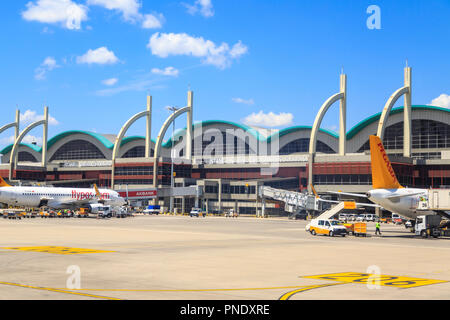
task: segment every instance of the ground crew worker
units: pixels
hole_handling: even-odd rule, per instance
[[[379,234],[381,237],[380,227],[380,223],[378,222],[376,222],[376,228],[375,235]]]

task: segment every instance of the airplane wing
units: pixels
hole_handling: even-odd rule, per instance
[[[352,193],[340,192],[341,191],[336,192],[332,191],[326,191],[326,193],[336,194],[341,195],[346,195],[350,196],[363,198],[367,198],[367,195],[363,194]]]
[[[415,193],[414,193],[398,195],[387,196],[386,199],[388,199],[394,201],[398,199],[399,200],[401,198],[411,196],[423,194],[426,192],[417,192]]]
[[[366,203],[356,203],[355,201],[355,205],[358,207],[377,207],[382,208],[382,207],[376,204]],[[336,203],[341,203],[342,201],[331,200],[327,200],[319,198],[319,201],[323,202]]]
[[[68,207],[80,207],[91,204],[96,203],[91,200],[87,199],[83,200],[79,200],[73,199],[74,200],[60,201],[48,201],[48,206],[55,208]]]

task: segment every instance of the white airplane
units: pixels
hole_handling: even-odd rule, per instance
[[[381,140],[378,136],[370,135],[370,141],[372,176],[372,183],[373,189],[367,192],[366,195],[361,194],[337,192],[329,192],[331,193],[348,195],[358,197],[364,197],[385,209],[403,216],[410,219],[415,220],[418,215],[425,215],[439,213],[433,211],[417,212],[416,209],[421,198],[426,197],[428,193],[428,189],[410,188],[404,188],[398,181],[390,161],[387,155]],[[442,215],[447,215],[443,211]]]
[[[48,207],[55,209],[74,209],[84,207],[88,207],[93,208],[100,205],[109,205],[113,207],[119,207],[125,205],[126,201],[116,191],[105,189],[99,189],[94,184],[94,189],[84,188],[39,187],[33,186],[12,186],[8,184],[0,176],[0,202],[8,205],[33,208]]]

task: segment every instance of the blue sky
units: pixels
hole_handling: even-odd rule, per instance
[[[24,115],[24,124],[42,114],[44,105],[49,105],[53,120],[49,130],[50,137],[62,131],[74,129],[117,134],[124,122],[135,113],[144,110],[148,91],[153,97],[153,138],[168,115],[167,106],[185,106],[189,84],[194,92],[194,121],[218,119],[239,122],[262,121],[260,125],[273,125],[278,128],[294,125],[311,125],[321,104],[339,89],[339,74],[343,68],[348,77],[348,130],[358,122],[382,109],[389,96],[403,84],[403,70],[406,59],[413,70],[413,104],[429,104],[433,103],[450,107],[450,66],[449,62],[450,42],[450,4],[446,1],[365,1],[171,0],[167,1],[109,0],[43,0],[21,1],[2,1],[0,15],[1,64],[0,83],[2,125],[13,121],[16,105]],[[378,5],[381,13],[381,29],[368,29],[366,21],[372,15],[365,12],[370,5]],[[322,127],[336,131],[338,123],[338,107],[337,103],[325,117]],[[144,135],[145,121],[141,120],[129,130],[129,135]],[[0,147],[7,145],[13,132],[8,131],[0,135]],[[42,129],[34,129],[30,135],[40,138]],[[177,127],[185,127],[185,117],[177,120]]]

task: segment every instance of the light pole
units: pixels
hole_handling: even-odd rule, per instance
[[[174,139],[175,125],[175,117],[173,120],[172,136],[171,161],[171,192],[173,193],[174,185],[174,147],[175,143]],[[174,210],[173,195],[173,194],[170,197],[170,211],[172,214]],[[173,113],[174,113],[179,109],[178,107],[168,106],[165,108]]]

